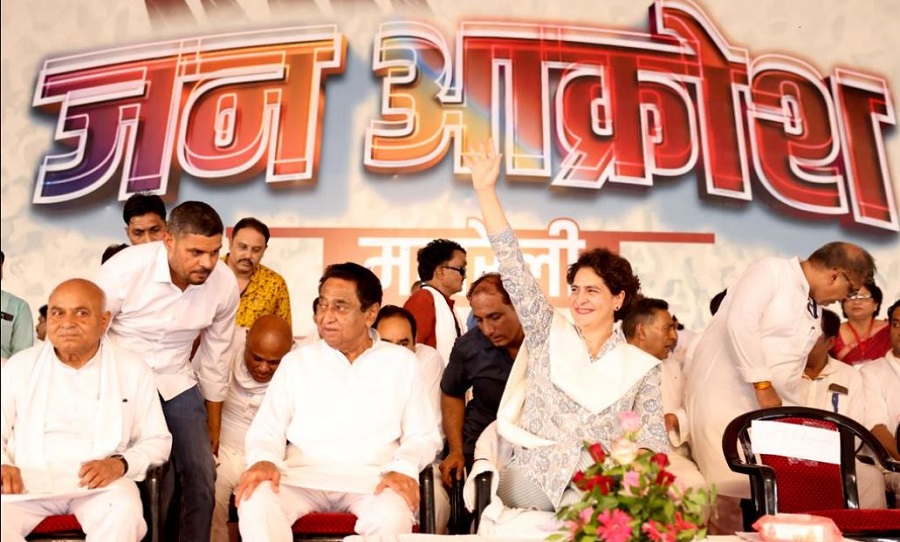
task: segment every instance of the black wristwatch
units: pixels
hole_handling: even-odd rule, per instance
[[[121,461],[124,467],[123,477],[128,472],[129,466],[128,462],[122,454],[114,454],[109,457],[109,458],[114,459]]]

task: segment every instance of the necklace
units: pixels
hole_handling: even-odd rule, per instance
[[[862,355],[865,356],[866,350],[865,344],[870,337],[871,333],[874,323],[875,319],[871,318],[864,338],[860,338],[859,334],[856,331],[852,323],[848,321],[848,326],[853,336]]]

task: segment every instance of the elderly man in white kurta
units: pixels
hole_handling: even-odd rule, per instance
[[[800,385],[802,395],[806,397],[806,402],[801,405],[837,413],[848,417],[866,426],[865,394],[861,376],[858,370],[849,365],[832,358],[829,353],[833,347],[840,328],[840,318],[832,311],[823,309],[821,322],[822,332],[809,354]],[[880,470],[874,466],[857,461],[856,468],[860,508],[886,508],[885,485]]]
[[[883,358],[863,364],[861,371],[866,398],[867,427],[885,447],[894,459],[900,461],[900,455],[894,435],[896,431],[900,431],[900,368],[900,301],[896,301],[889,309],[887,314],[890,326],[890,336],[892,349]],[[885,472],[885,480],[888,488],[900,498],[900,473]]]
[[[804,404],[800,383],[807,356],[821,332],[819,324],[819,307],[847,297],[873,276],[874,262],[870,255],[858,246],[847,243],[829,243],[816,251],[807,260],[774,258],[765,258],[751,265],[728,289],[727,295],[698,344],[693,360],[686,369],[686,408],[693,437],[692,446],[694,457],[708,483],[716,485],[718,493],[728,498],[719,499],[720,509],[730,501],[749,496],[748,476],[730,471],[723,456],[721,438],[728,423],[738,415],[763,407]]]
[[[363,535],[395,535],[411,531],[418,504],[418,472],[433,460],[441,444],[435,417],[424,387],[416,355],[405,348],[379,340],[378,334],[370,328],[377,315],[382,297],[381,283],[372,271],[353,263],[330,265],[320,280],[315,320],[321,339],[286,355],[246,436],[247,471],[235,493],[239,508],[241,537],[246,541],[291,541],[291,523],[312,511],[346,511],[357,515],[356,532]]]
[[[49,296],[47,342],[17,354],[2,368],[2,495],[2,541],[22,540],[41,520],[50,515],[75,514],[90,541],[140,541],[147,530],[136,480],[142,480],[149,465],[162,463],[168,458],[171,444],[151,371],[139,354],[115,347],[102,337],[111,316],[104,309],[103,291],[90,281],[75,279],[60,284]],[[6,498],[8,494],[23,494],[23,501]]]
[[[246,433],[260,406],[269,384],[283,357],[291,350],[293,343],[291,326],[283,319],[274,315],[264,315],[256,319],[249,331],[239,328],[235,335],[235,353],[232,363],[232,372],[228,395],[223,404],[222,423],[215,488],[216,503],[211,534],[211,542],[229,542],[227,523],[230,497],[246,467],[244,448]]]

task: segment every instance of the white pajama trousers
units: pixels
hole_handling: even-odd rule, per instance
[[[75,498],[52,498],[11,503],[3,503],[0,513],[0,524],[2,524],[2,542],[15,542],[24,541],[26,536],[47,516],[71,514],[75,515],[87,536],[87,542],[132,541],[140,541],[147,532],[147,526],[143,517],[143,509],[138,488],[131,479],[120,478],[109,485],[107,490]]]
[[[405,500],[393,490],[387,489],[378,494],[366,494],[335,492],[301,488],[280,484],[277,493],[273,491],[270,482],[266,481],[257,486],[250,497],[241,501],[239,507],[239,524],[241,537],[246,542],[292,542],[291,525],[299,518],[311,512],[348,512],[357,515],[356,534],[371,536],[393,536],[411,532],[415,517]]]
[[[230,498],[243,473],[246,469],[245,458],[243,453],[224,446],[220,446],[218,456],[219,464],[216,469],[215,494],[215,505],[213,513],[211,531],[210,542],[230,542],[227,523]]]

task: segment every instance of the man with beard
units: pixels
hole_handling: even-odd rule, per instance
[[[239,296],[235,276],[224,266],[217,266],[224,230],[220,217],[212,207],[203,202],[187,201],[172,210],[163,240],[131,247],[102,265],[97,282],[105,290],[112,319],[108,334],[112,343],[141,352],[153,370],[167,424],[173,437],[173,463],[182,491],[179,531],[180,540],[196,542],[208,541],[214,502],[215,463],[213,455],[218,447],[222,404],[227,394],[231,355],[231,345]],[[194,359],[195,373],[190,360],[192,345],[199,334],[200,340]]]
[[[265,224],[253,217],[245,217],[238,221],[232,230],[229,251],[223,260],[234,273],[237,280],[241,297],[236,319],[237,326],[248,328],[262,315],[270,314],[280,317],[290,325],[292,323],[289,293],[286,283],[282,276],[261,263],[267,248],[270,235],[269,229]]]

